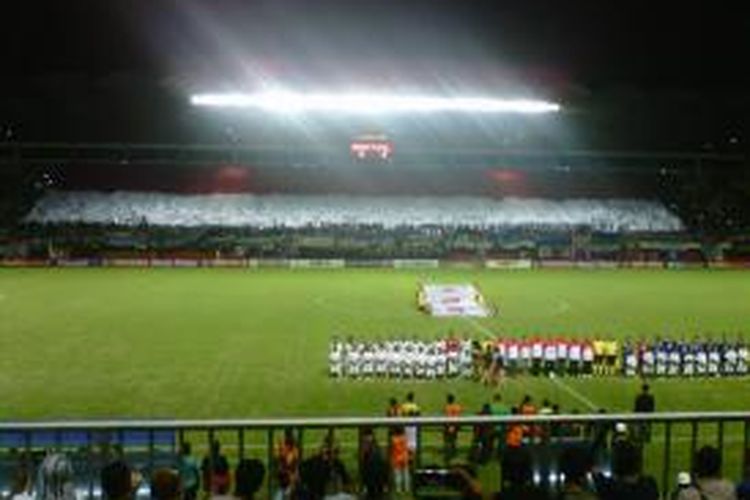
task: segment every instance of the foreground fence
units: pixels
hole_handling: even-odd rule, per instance
[[[486,491],[497,491],[501,475],[496,449],[489,457],[479,458],[476,453],[476,437],[482,429],[506,429],[517,423],[535,429],[523,442],[533,457],[535,482],[553,489],[560,483],[558,456],[561,449],[574,446],[587,447],[596,458],[595,468],[607,475],[609,464],[609,441],[616,428],[623,429],[642,445],[645,472],[656,478],[664,498],[674,486],[676,472],[690,470],[692,455],[703,445],[716,446],[723,458],[725,476],[738,481],[746,465],[748,445],[750,440],[750,412],[694,413],[563,415],[519,417],[472,416],[456,418],[434,417],[404,418],[340,418],[173,421],[147,420],[40,422],[0,422],[0,478],[3,494],[9,491],[12,473],[23,463],[38,465],[45,453],[53,450],[67,454],[72,460],[78,497],[91,498],[101,497],[99,474],[102,466],[116,457],[123,458],[146,478],[158,467],[177,467],[180,443],[191,442],[194,455],[204,456],[214,440],[220,441],[231,463],[247,458],[263,461],[267,471],[264,484],[269,498],[277,487],[274,473],[276,448],[283,434],[292,430],[303,458],[315,455],[322,440],[333,435],[342,451],[342,460],[352,469],[354,478],[362,480],[359,465],[362,432],[368,428],[385,449],[389,430],[398,427],[412,429],[416,439],[413,466],[414,471],[445,472],[446,462],[443,434],[447,424],[459,428],[458,447],[455,454],[469,461],[482,462],[488,472],[481,475]],[[140,491],[140,495],[148,495],[147,480]],[[418,482],[413,493],[420,496]]]

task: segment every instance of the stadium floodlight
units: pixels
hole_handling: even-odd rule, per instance
[[[454,97],[406,96],[379,94],[346,93],[338,94],[312,93],[308,94],[286,91],[271,91],[252,94],[236,93],[198,94],[191,97],[192,105],[228,108],[254,108],[269,112],[292,114],[310,112],[326,112],[356,114],[416,113],[454,112],[467,113],[510,113],[533,114],[558,112],[561,108],[559,104],[545,101],[525,99],[502,99],[478,97]]]

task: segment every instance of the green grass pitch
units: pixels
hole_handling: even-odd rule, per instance
[[[438,413],[446,392],[455,392],[470,411],[476,411],[493,392],[471,381],[423,382],[336,381],[327,379],[327,344],[332,334],[376,337],[415,335],[426,338],[445,334],[450,330],[480,338],[488,334],[598,335],[602,336],[724,334],[750,333],[750,274],[737,271],[573,271],[569,270],[527,271],[436,270],[423,271],[363,270],[77,269],[11,270],[0,270],[0,418],[7,420],[121,417],[196,418],[349,415],[381,415],[388,396],[400,397],[414,389],[426,413]],[[526,393],[560,402],[564,409],[588,409],[584,399],[612,411],[629,409],[640,382],[626,379],[563,380],[565,387],[547,379],[523,378],[509,381],[500,389],[511,403]],[[659,410],[714,410],[747,409],[750,405],[750,379],[653,381]],[[479,320],[430,318],[415,310],[415,291],[420,280],[478,283],[487,299],[499,308],[498,316]]]

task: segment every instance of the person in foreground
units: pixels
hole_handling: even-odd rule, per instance
[[[565,479],[558,497],[559,500],[597,500],[599,497],[594,491],[588,478],[592,468],[592,462],[590,454],[586,449],[578,447],[568,447],[562,453],[560,459],[561,467],[561,471],[564,475]]]
[[[681,490],[677,496],[677,500],[737,500],[736,492],[734,484],[730,481],[721,477],[721,468],[722,464],[721,455],[717,449],[711,446],[703,446],[696,454],[694,458],[693,471],[694,480],[691,486]]]
[[[107,465],[101,471],[101,484],[103,497],[108,500],[130,500],[133,496],[141,479],[138,474],[133,472],[129,466],[124,461],[118,460]]]
[[[613,475],[611,479],[601,481],[598,490],[603,500],[627,500],[631,499],[646,500],[658,500],[659,496],[657,484],[655,478],[642,474],[642,454],[641,449],[630,441],[620,441],[613,446]]]
[[[533,484],[532,458],[530,452],[526,449],[521,447],[519,448],[510,448],[502,455],[502,472],[501,491],[493,497],[497,500],[546,500],[548,497],[545,491],[541,488]]]

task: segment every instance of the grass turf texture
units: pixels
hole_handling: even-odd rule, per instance
[[[117,417],[204,418],[383,414],[386,399],[414,389],[426,415],[440,412],[446,392],[453,391],[472,413],[489,399],[492,391],[470,381],[422,382],[338,381],[327,378],[327,346],[331,335],[355,335],[368,338],[413,335],[428,339],[452,330],[479,338],[488,334],[593,335],[622,337],[636,335],[750,334],[750,274],[737,271],[595,271],[349,270],[83,269],[3,269],[0,278],[0,419],[52,419]],[[522,378],[508,381],[501,390],[508,402],[516,402],[525,393],[559,402],[564,409],[588,409],[583,399],[612,411],[630,409],[639,381],[617,378],[582,380],[562,379],[565,387],[547,379]],[[750,404],[750,379],[724,380],[653,380],[659,410],[714,410],[747,409]],[[486,299],[499,307],[500,315],[485,319],[435,319],[419,313],[414,306],[418,281],[478,283]]]

